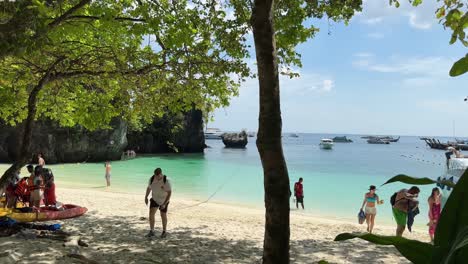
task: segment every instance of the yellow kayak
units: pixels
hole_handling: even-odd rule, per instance
[[[6,216],[19,222],[27,222],[44,221],[57,220],[71,218],[80,216],[87,212],[87,208],[75,205],[69,204],[65,204],[59,209],[52,207],[42,207],[38,209],[28,209],[32,211],[30,212],[26,211],[27,208],[9,209],[11,208],[0,208],[0,217]]]

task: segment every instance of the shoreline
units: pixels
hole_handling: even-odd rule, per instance
[[[1,263],[19,263],[76,263],[68,254],[72,253],[79,254],[99,263],[260,263],[264,236],[264,210],[209,202],[200,204],[193,200],[185,200],[178,197],[171,199],[168,215],[168,236],[163,239],[157,237],[150,239],[144,237],[148,231],[148,210],[143,201],[143,195],[117,193],[106,191],[57,188],[57,199],[61,202],[74,204],[87,207],[88,212],[80,217],[49,223],[61,223],[64,230],[88,243],[90,247],[67,246],[61,241],[25,238],[19,235],[0,238],[0,246],[6,249],[6,257],[0,257]],[[408,263],[393,246],[376,246],[364,241],[355,239],[343,242],[333,242],[334,237],[343,232],[361,232],[366,229],[364,225],[340,220],[317,217],[291,211],[290,223],[291,235],[290,251],[291,263],[315,263],[321,260],[325,260],[331,263]],[[407,238],[429,241],[426,232],[416,230],[411,234],[404,232]],[[395,228],[378,224],[375,230],[376,234],[392,235]],[[157,213],[155,230],[158,235],[161,231],[161,221]]]

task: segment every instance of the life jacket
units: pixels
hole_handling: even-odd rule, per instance
[[[29,192],[28,188],[28,184],[29,178],[22,178],[17,184],[14,192],[16,196],[21,196],[21,197],[28,194]]]
[[[28,183],[28,190],[31,192],[38,189],[43,190],[44,190],[44,184],[43,177],[41,176],[34,176],[33,180],[30,182],[32,182],[30,186]],[[39,177],[40,179],[40,181],[38,185],[34,185],[34,182],[36,177]],[[28,182],[29,184],[29,181]]]

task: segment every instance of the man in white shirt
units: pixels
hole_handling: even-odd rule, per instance
[[[150,230],[146,237],[150,237],[154,236],[155,214],[159,208],[160,211],[161,218],[162,220],[163,230],[161,234],[161,238],[166,237],[167,215],[168,205],[170,200],[171,194],[171,185],[169,180],[166,176],[162,174],[162,169],[158,168],[154,171],[154,175],[150,178],[145,197],[145,204],[148,205],[148,196],[151,191],[152,197],[150,200],[149,216]]]

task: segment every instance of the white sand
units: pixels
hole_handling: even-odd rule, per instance
[[[87,207],[89,211],[82,217],[62,221],[64,230],[80,237],[89,244],[89,247],[63,246],[63,242],[47,239],[27,239],[20,237],[12,237],[0,238],[0,263],[83,263],[65,255],[77,252],[99,263],[260,263],[261,259],[264,227],[264,210],[213,203],[206,203],[191,207],[198,202],[173,198],[169,208],[168,236],[164,239],[157,237],[150,239],[144,237],[148,231],[147,212],[143,199],[143,193],[139,195],[90,190],[57,189],[58,200]],[[324,259],[332,263],[408,263],[392,246],[376,246],[361,240],[355,240],[344,242],[333,242],[334,237],[342,232],[364,231],[366,226],[337,220],[332,220],[306,215],[296,211],[291,211],[291,263],[314,263]],[[411,234],[405,233],[406,237],[427,241],[426,230],[417,230]],[[380,234],[393,235],[394,227],[380,227],[377,222],[376,233]],[[158,234],[161,230],[160,219],[157,215],[156,230]]]

